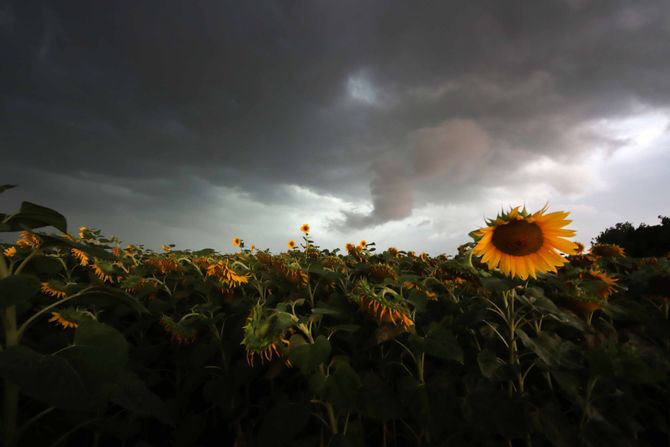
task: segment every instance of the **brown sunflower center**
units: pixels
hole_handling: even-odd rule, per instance
[[[506,254],[514,256],[522,256],[537,252],[542,247],[544,240],[541,228],[535,223],[531,223],[521,220],[518,220],[496,227],[493,232],[492,241],[493,245],[499,250]]]

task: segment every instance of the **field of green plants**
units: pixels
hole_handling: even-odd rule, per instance
[[[64,217],[55,211],[26,201],[15,214],[0,214],[0,232],[17,232],[17,243],[2,245],[0,259],[2,421],[4,446],[433,446],[670,446],[670,258],[630,258],[616,245],[595,246],[585,254],[577,244],[572,252],[542,256],[522,247],[519,256],[505,260],[504,234],[480,232],[454,256],[432,256],[394,249],[376,252],[374,243],[349,244],[344,251],[320,248],[304,224],[293,248],[278,254],[249,249],[237,238],[238,252],[224,255],[209,249],[193,251],[167,246],[160,252],[126,244],[93,228],[82,228],[70,235]],[[488,225],[545,245],[562,231],[532,216],[513,210]],[[47,234],[36,229],[48,227],[59,230]],[[495,245],[501,253],[486,251]]]

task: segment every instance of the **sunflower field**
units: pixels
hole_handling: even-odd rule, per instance
[[[192,251],[165,245],[160,253],[104,236],[98,229],[81,227],[76,234],[69,234],[65,217],[53,210],[25,201],[15,214],[0,214],[0,232],[17,233],[18,241],[0,246],[0,309],[2,329],[0,360],[3,441],[5,446],[389,446],[670,446],[670,257],[631,258],[617,245],[595,245],[588,251],[573,241],[567,213],[511,209],[472,232],[473,241],[460,247],[455,256],[432,256],[391,248],[379,254],[372,243],[348,244],[344,251],[319,248],[305,223],[282,254],[246,248],[243,240],[235,237],[236,253],[220,254],[211,249]],[[37,231],[48,226],[59,232]]]

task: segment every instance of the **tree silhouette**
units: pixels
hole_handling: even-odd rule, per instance
[[[628,256],[637,257],[662,256],[670,253],[670,217],[662,216],[658,216],[661,221],[661,225],[648,225],[642,222],[636,229],[630,222],[618,223],[613,227],[608,228],[599,234],[591,243],[602,243],[617,244],[623,248]]]

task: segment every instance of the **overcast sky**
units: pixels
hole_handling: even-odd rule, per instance
[[[622,221],[658,223],[657,215],[670,215],[670,2],[666,0],[441,1],[335,0],[278,1],[162,0],[66,1],[0,0],[0,182],[20,185],[0,195],[0,212],[13,212],[24,199],[56,209],[66,215],[72,234],[82,224],[156,250],[163,243],[175,243],[179,249],[213,248],[232,252],[231,237],[238,236],[257,247],[283,251],[289,238],[300,239],[299,226],[309,222],[316,243],[328,249],[364,239],[381,247],[450,254],[500,209],[525,204],[531,212],[549,202],[550,210],[570,210],[577,241],[587,243],[603,229]]]

